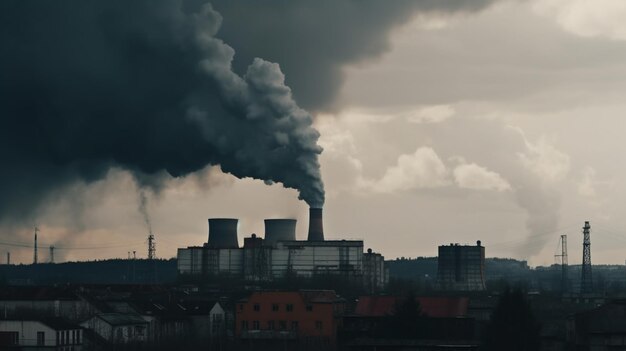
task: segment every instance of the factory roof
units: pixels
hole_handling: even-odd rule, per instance
[[[430,317],[437,318],[453,318],[467,315],[469,303],[469,298],[465,297],[416,297],[416,300],[419,302],[422,313]],[[402,299],[396,296],[364,296],[359,298],[356,308],[355,313],[362,316],[379,317],[387,316],[393,314],[397,303]]]
[[[110,325],[126,325],[143,324],[147,324],[148,322],[138,315],[129,313],[102,313],[95,316]]]

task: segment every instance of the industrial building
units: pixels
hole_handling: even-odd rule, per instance
[[[485,290],[484,268],[485,264],[485,249],[478,240],[476,246],[454,244],[439,246],[438,251],[438,260],[437,283],[439,289],[447,291],[481,291]]]
[[[312,277],[318,275],[339,275],[355,281],[362,281],[368,290],[377,291],[383,288],[388,280],[388,273],[384,263],[384,257],[369,250],[365,254],[363,240],[324,240],[322,209],[311,209],[308,236],[308,240],[296,240],[296,219],[265,219],[265,234],[264,239],[254,234],[245,238],[243,247],[239,248],[237,228],[238,220],[233,218],[209,218],[209,230],[208,241],[202,246],[195,246],[178,249],[178,272],[182,275],[205,277],[219,275],[227,275],[253,281],[269,281],[281,278],[289,274],[301,277]]]

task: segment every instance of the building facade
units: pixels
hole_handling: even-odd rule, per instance
[[[364,254],[362,240],[328,240],[314,241],[284,240],[295,238],[295,233],[281,233],[272,235],[268,231],[266,235],[270,240],[258,237],[254,234],[244,239],[243,248],[211,244],[211,233],[207,243],[203,245],[178,249],[178,271],[180,275],[201,276],[229,275],[252,281],[269,281],[282,278],[289,274],[306,278],[325,275],[337,275],[361,282],[372,292],[382,290],[389,280],[383,256],[370,250]],[[236,233],[225,233],[221,231],[219,237],[236,237]],[[289,228],[295,229],[295,219]]]
[[[0,349],[21,349],[36,350],[81,351],[83,342],[82,329],[76,325],[57,319],[52,319],[47,321],[29,320],[0,320]]]
[[[437,283],[439,289],[446,291],[481,291],[485,290],[484,266],[485,266],[485,249],[479,240],[475,246],[467,245],[452,244],[445,246],[439,246],[438,251],[438,260]]]
[[[336,295],[334,291],[326,290],[303,290],[292,292],[254,292],[247,298],[237,302],[235,316],[236,320],[235,329],[235,334],[238,339],[273,340],[296,340],[330,346],[336,344],[337,331],[342,321],[341,317],[345,310],[345,300]]]

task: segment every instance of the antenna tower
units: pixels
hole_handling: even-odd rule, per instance
[[[50,256],[50,263],[54,263],[54,252],[55,248],[52,244],[49,248]]]
[[[37,264],[38,262],[38,252],[37,237],[39,229],[36,225],[35,227],[34,238],[34,251],[33,264]]]
[[[559,245],[561,248],[561,255],[555,255],[555,260],[556,258],[558,264],[559,262],[561,266],[561,289],[562,293],[567,292],[569,284],[568,277],[568,264],[567,241],[567,235],[561,235],[559,241]]]
[[[593,289],[592,276],[591,253],[590,248],[590,237],[591,227],[589,221],[586,221],[583,230],[583,255],[582,266],[581,287],[580,294],[592,293]]]
[[[148,237],[148,259],[151,260],[155,259],[156,257],[156,244],[154,235],[151,232]]]

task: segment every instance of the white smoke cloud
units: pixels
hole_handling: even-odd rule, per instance
[[[586,37],[604,37],[617,40],[626,40],[626,2],[622,0],[596,0],[592,1],[582,0],[541,0],[534,2],[533,8],[537,13],[548,16],[553,17],[560,26],[567,31],[579,36]]]
[[[474,163],[467,164],[462,164],[456,167],[453,172],[455,182],[460,188],[476,190],[489,190],[504,191],[511,190],[511,185],[499,174],[489,170]]]
[[[407,116],[407,121],[418,124],[439,123],[444,121],[448,119],[453,116],[455,112],[454,108],[448,105],[434,105],[419,109]]]
[[[397,164],[387,169],[383,177],[377,180],[371,180],[361,179],[359,182],[362,187],[368,188],[375,192],[388,193],[424,188],[435,188],[445,186],[450,184],[449,177],[449,171],[443,162],[434,150],[429,147],[420,147],[412,154],[403,154],[397,159]]]

